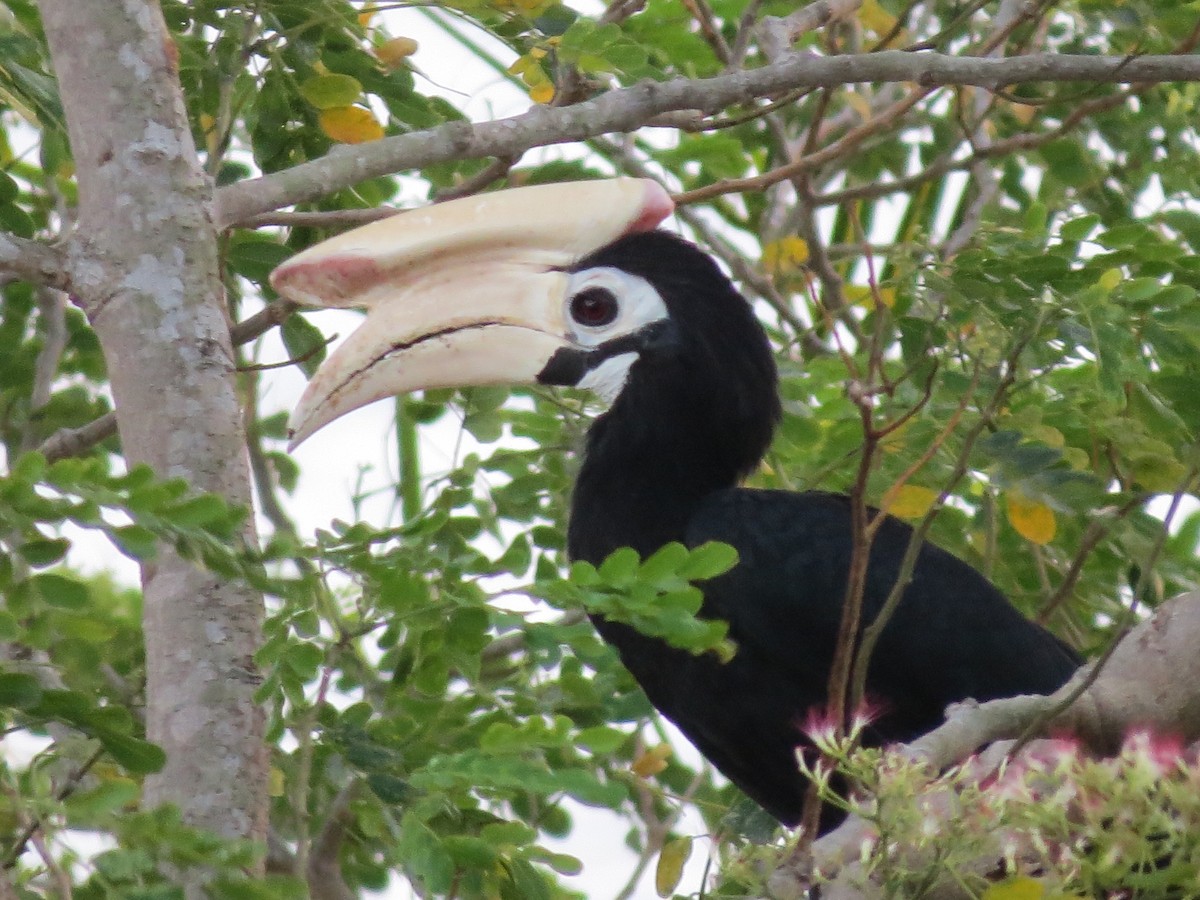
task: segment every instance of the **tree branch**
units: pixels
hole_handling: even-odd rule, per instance
[[[38,451],[50,462],[80,454],[112,436],[117,433],[117,418],[115,412],[109,412],[87,424],[74,429],[66,428],[60,429],[38,447]],[[281,323],[298,308],[298,304],[285,300],[277,300],[247,319],[235,325],[231,330],[231,339],[234,346],[248,343]]]
[[[65,290],[69,289],[67,253],[60,247],[39,241],[22,238],[7,232],[0,232],[0,285],[13,280],[27,281],[37,285]]]
[[[1200,57],[1186,55],[1115,57],[1039,54],[1012,58],[954,57],[939,53],[886,52],[827,57],[791,52],[773,64],[751,71],[733,71],[708,79],[677,79],[662,83],[648,82],[609,92],[583,103],[565,107],[539,106],[514,117],[473,125],[459,120],[420,132],[394,136],[360,146],[354,153],[337,153],[279,172],[226,187],[217,191],[214,216],[222,229],[287,205],[311,201],[364,180],[445,161],[490,156],[516,156],[534,147],[580,140],[606,133],[632,131],[664,112],[695,109],[711,114],[728,106],[802,87],[832,86],[860,82],[914,82],[925,88],[959,83],[988,87],[1043,81],[1114,83],[1181,81],[1200,81]]]
[[[359,782],[351,781],[338,794],[331,805],[321,831],[315,840],[305,868],[309,889],[314,900],[354,900],[355,895],[346,884],[342,876],[339,858],[341,846],[347,830],[353,819],[350,807],[357,791]]]
[[[1200,679],[1200,658],[1194,649],[1200,645],[1200,592],[1191,592],[1166,601],[1153,616],[1136,627],[1118,646],[1094,682],[1046,726],[1046,731],[1072,733],[1088,746],[1104,754],[1114,751],[1132,728],[1175,735],[1186,745],[1200,738],[1200,695],[1193,688]],[[1034,721],[1076,691],[1090,677],[1094,663],[1081,669],[1076,676],[1053,695],[1005,698],[981,704],[969,702],[950,707],[945,724],[910,744],[905,752],[937,773],[964,759],[980,747],[1002,740],[1015,740]],[[829,875],[854,864],[870,826],[854,816],[813,844],[813,863]],[[794,887],[804,873],[781,870],[772,879]],[[868,883],[860,886],[862,899],[883,895]]]

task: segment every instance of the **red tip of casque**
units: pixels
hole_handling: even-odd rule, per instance
[[[638,217],[629,227],[625,233],[638,233],[652,230],[674,211],[674,203],[667,191],[657,182],[646,180],[643,205]]]
[[[280,294],[302,303],[337,306],[352,300],[380,279],[380,267],[376,261],[365,255],[343,255],[308,261],[302,258],[284,263],[271,274],[270,283]]]

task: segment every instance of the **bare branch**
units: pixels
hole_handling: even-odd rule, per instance
[[[516,163],[518,158],[514,157],[503,157],[498,159],[474,176],[457,185],[437,193],[434,202],[443,202],[460,197],[469,196],[483,190],[496,181],[505,177]]]
[[[384,206],[374,208],[319,211],[285,211],[269,212],[247,218],[238,224],[239,227],[247,228],[278,227],[348,228],[355,227],[383,219],[404,211],[400,208]]]
[[[346,884],[341,874],[339,858],[340,850],[348,826],[352,820],[350,806],[358,789],[358,782],[354,781],[342,788],[332,803],[321,831],[314,842],[306,868],[309,889],[314,900],[354,900],[355,895]]]
[[[79,455],[117,433],[117,418],[115,413],[110,411],[89,423],[77,428],[63,428],[58,430],[37,449],[50,462]]]
[[[802,87],[832,86],[860,82],[915,82],[923,88],[952,84],[970,84],[987,87],[1043,81],[1130,83],[1135,82],[1200,81],[1200,57],[1186,55],[1115,57],[1038,54],[1013,58],[955,57],[939,53],[886,52],[826,57],[791,52],[776,62],[755,70],[729,72],[709,79],[648,82],[606,93],[587,102],[565,107],[538,106],[521,115],[485,123],[452,122],[424,131],[390,137],[357,147],[354,153],[336,153],[283,171],[222,188],[216,195],[215,218],[221,228],[294,203],[310,201],[367,179],[445,161],[490,156],[515,156],[533,147],[577,141],[605,133],[634,131],[658,115],[676,110],[697,109],[711,114],[732,104],[743,103]]]
[[[832,21],[844,19],[851,15],[861,6],[862,0],[817,0],[794,11],[786,17],[765,16],[758,26],[760,45],[765,56],[773,61],[786,51],[801,35],[824,26]]]
[[[65,314],[67,295],[61,291],[42,286],[36,292],[39,311],[39,324],[43,342],[36,359],[33,386],[30,394],[29,407],[31,416],[48,404],[51,398],[52,388],[67,341]],[[33,449],[35,438],[35,421],[31,418],[24,431],[21,441],[21,450]]]
[[[39,241],[22,238],[7,232],[0,232],[0,285],[13,280],[26,281],[39,285],[64,290],[69,288],[67,255],[62,248]]]

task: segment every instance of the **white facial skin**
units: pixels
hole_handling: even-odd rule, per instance
[[[645,279],[612,267],[597,267],[574,273],[570,278],[564,312],[569,338],[575,345],[585,348],[596,348],[607,342],[636,332],[650,324],[668,318],[666,306],[658,292]],[[586,373],[577,386],[591,391],[610,404],[620,393],[626,382],[630,368],[639,356],[636,352],[626,352],[611,357]],[[579,302],[584,295],[592,299],[586,307]]]

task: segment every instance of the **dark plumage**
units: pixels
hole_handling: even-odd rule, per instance
[[[799,819],[805,786],[793,756],[808,712],[823,704],[851,554],[849,500],[834,494],[751,490],[736,485],[761,462],[780,414],[776,371],[767,338],[747,304],[710,258],[681,238],[659,231],[627,236],[576,264],[575,271],[606,265],[643,277],[659,291],[670,316],[644,332],[623,390],[590,430],[572,507],[568,546],[572,557],[598,563],[618,547],[631,546],[645,556],[671,540],[694,546],[713,539],[735,546],[741,561],[732,571],[704,585],[704,615],[727,620],[739,652],[725,665],[711,655],[691,656],[615,622],[595,621],[657,708],[677,725],[724,774],[780,821],[792,825]],[[1080,661],[1050,633],[1021,616],[981,574],[946,551],[927,545],[920,554],[913,580],[871,659],[867,696],[881,710],[867,737],[871,744],[907,740],[939,724],[946,704],[969,697],[981,700],[1024,693],[1050,693],[1068,679]],[[863,618],[869,623],[890,590],[910,535],[910,527],[889,517],[873,544]]]

